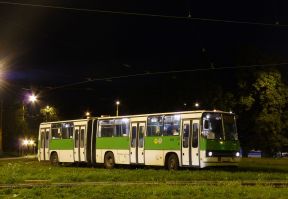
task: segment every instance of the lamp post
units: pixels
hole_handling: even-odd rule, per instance
[[[50,110],[50,106],[48,104],[45,109],[45,122],[49,121],[48,120],[48,115]]]
[[[32,94],[28,96],[28,101],[29,103],[33,103],[34,104],[37,100],[37,96],[34,94]],[[24,123],[25,119],[25,100],[23,100],[22,105],[22,112],[23,114],[22,115],[22,119]]]
[[[3,138],[3,101],[1,98],[0,103],[0,110],[1,108],[0,113],[0,155],[3,151],[3,140],[2,142]]]
[[[6,72],[7,68],[8,60],[4,59],[1,59],[0,62],[0,99],[1,97],[0,102],[0,155],[3,151],[3,101],[4,95],[2,95],[3,91],[2,88],[5,88],[6,85],[5,78],[7,71]]]
[[[26,131],[25,124],[25,102],[28,103],[32,103],[34,104],[37,100],[37,96],[33,93],[25,97],[25,99],[23,99],[22,104],[22,123],[23,121],[22,130],[22,135],[24,138],[25,132],[23,131]],[[24,140],[21,146],[21,150],[22,156],[24,151],[22,150],[26,147],[25,146],[27,147],[26,153],[29,147],[27,144],[27,140]]]
[[[119,109],[120,101],[118,99],[116,102],[116,116],[120,115],[119,114]]]
[[[88,110],[85,114],[86,118],[89,119],[91,114],[90,113]]]

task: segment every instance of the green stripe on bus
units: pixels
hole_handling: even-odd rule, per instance
[[[206,139],[202,137],[200,139],[200,150],[228,150],[239,151],[240,149],[240,145],[239,141],[235,140],[234,141],[230,140],[212,140]]]
[[[150,137],[145,137],[145,150],[179,150],[181,146],[180,145],[180,137],[178,136],[148,136]]]
[[[70,150],[74,148],[74,146],[73,139],[52,139],[49,146],[50,150]]]
[[[96,139],[96,149],[129,149],[129,137],[100,137]]]

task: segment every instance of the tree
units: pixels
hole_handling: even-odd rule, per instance
[[[41,120],[47,122],[53,121],[55,121],[59,120],[58,113],[57,109],[55,107],[51,106],[46,106],[45,108],[41,108],[40,111],[40,113],[43,119]]]
[[[280,72],[275,69],[270,69],[268,70],[262,70],[253,74],[251,80],[241,81],[239,84],[240,90],[238,106],[238,109],[242,119],[240,121],[241,131],[245,132],[242,138],[245,146],[249,148],[261,149],[267,153],[274,153],[277,151],[281,151],[288,143],[287,131],[288,123],[287,116],[288,110],[287,111],[288,87],[283,80]]]

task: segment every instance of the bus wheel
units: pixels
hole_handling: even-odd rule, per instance
[[[179,166],[178,157],[177,158],[176,154],[171,154],[168,158],[166,166],[168,170],[177,170]]]
[[[50,158],[50,161],[52,165],[57,166],[59,165],[59,161],[58,156],[56,152],[52,153],[52,154]]]
[[[114,156],[112,152],[109,152],[105,154],[104,160],[104,164],[105,168],[110,169],[114,168],[115,163],[114,158]]]

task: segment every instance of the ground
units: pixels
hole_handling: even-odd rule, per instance
[[[240,164],[239,168],[225,168],[195,169],[183,169],[176,171],[168,171],[163,168],[142,168],[120,167],[109,170],[102,168],[91,168],[83,166],[72,165],[60,166],[52,166],[48,163],[39,163],[36,159],[6,160],[0,161],[0,198],[89,198],[287,198],[288,194],[288,158],[276,159],[251,159],[245,158]]]

